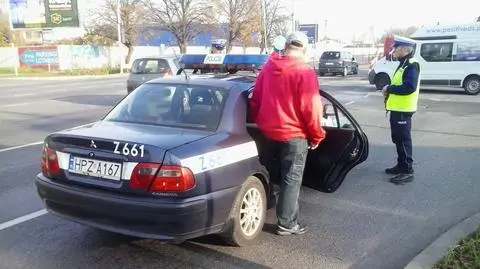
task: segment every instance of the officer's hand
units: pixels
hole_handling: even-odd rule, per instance
[[[382,93],[385,94],[387,93],[387,90],[389,85],[388,84],[386,85],[382,88]]]

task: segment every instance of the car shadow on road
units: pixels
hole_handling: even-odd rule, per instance
[[[101,248],[124,249],[128,251],[131,256],[132,260],[142,260],[144,264],[148,264],[147,268],[159,268],[158,266],[168,264],[168,268],[238,268],[261,269],[272,269],[270,267],[218,251],[210,247],[212,242],[216,242],[221,247],[225,246],[220,243],[222,240],[215,236],[207,236],[203,237],[207,246],[202,246],[201,239],[183,242],[182,244],[172,244],[160,241],[144,239],[128,236],[113,233],[90,228],[86,228],[85,232],[89,234],[87,242],[91,249]],[[219,266],[213,266],[216,262]],[[189,257],[187,260],[183,257]],[[177,253],[178,255],[172,254]]]

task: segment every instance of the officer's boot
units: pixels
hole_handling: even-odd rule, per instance
[[[413,174],[413,172],[414,172],[412,168],[408,169],[409,168],[402,167],[397,164],[397,165],[393,166],[395,167],[387,168],[385,171],[385,173],[394,175],[405,174]]]

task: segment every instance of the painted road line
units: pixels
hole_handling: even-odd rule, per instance
[[[31,102],[25,102],[23,103],[18,103],[6,105],[1,106],[3,107],[12,107],[23,106],[31,104]]]
[[[346,103],[345,102],[345,106],[350,105],[356,102],[354,101],[350,101]]]
[[[32,146],[39,145],[43,143],[43,141],[39,141],[35,142],[27,144],[17,146],[1,149],[0,148],[0,153],[1,153],[14,150],[23,148]]]
[[[47,210],[43,209],[23,216],[17,218],[3,223],[0,223],[0,231],[1,231],[14,226],[33,219],[39,217],[48,213]]]
[[[36,141],[38,142],[34,142],[22,145],[15,146],[2,149],[0,149],[0,153],[1,153],[18,149],[20,149],[32,146],[43,144],[43,141]],[[79,129],[78,128],[88,127],[86,126],[92,125],[97,122],[92,122],[94,123],[90,123],[65,129],[60,131]]]
[[[21,97],[32,96],[36,95],[33,93],[26,93],[22,94],[16,94],[12,96],[14,97]]]

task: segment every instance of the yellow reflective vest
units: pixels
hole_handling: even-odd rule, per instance
[[[386,111],[411,112],[415,112],[417,109],[419,95],[420,77],[420,71],[415,91],[413,93],[406,95],[400,95],[389,93],[388,98],[386,104]],[[394,75],[392,80],[391,85],[398,86],[403,85],[403,75],[406,68],[411,64],[415,64],[419,65],[418,61],[414,58],[411,58],[406,60],[402,66],[398,68]]]

